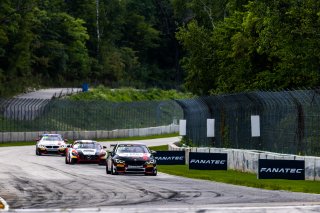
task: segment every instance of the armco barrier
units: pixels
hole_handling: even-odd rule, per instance
[[[174,150],[176,151],[181,150],[185,150],[186,154],[186,165],[189,161],[189,152],[194,152],[217,153],[228,153],[228,169],[231,169],[244,172],[249,172],[257,174],[258,172],[258,159],[271,159],[294,160],[305,160],[305,180],[320,180],[320,157],[306,156],[301,156],[275,153],[271,152],[267,152],[256,150],[227,149],[223,148],[182,148],[178,147],[173,144],[169,146],[169,150]]]
[[[94,139],[113,138],[117,138],[137,136],[162,135],[160,134],[177,133],[179,130],[179,125],[171,124],[172,125],[145,128],[129,129],[120,129],[109,131],[98,130],[94,131],[62,131],[40,132],[0,132],[0,143],[6,142],[25,141],[33,141],[40,135],[44,133],[58,133],[62,135],[66,138],[71,140],[82,139]]]

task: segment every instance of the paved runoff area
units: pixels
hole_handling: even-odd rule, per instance
[[[0,147],[0,196],[5,200],[9,207],[9,212],[142,212],[194,212],[222,212],[226,213],[259,212],[320,212],[320,195],[316,194],[298,193],[266,190],[186,178],[160,173],[156,176],[133,175],[106,175],[105,167],[93,164],[86,164],[66,165],[64,157],[60,156],[35,156],[35,146],[25,146],[23,147]],[[176,140],[175,138],[142,141],[150,146],[166,144]],[[109,147],[111,143],[102,143]]]
[[[48,89],[42,89],[31,92],[26,93],[16,96],[16,98],[27,99],[50,99],[55,96],[56,97],[63,96],[67,94],[70,94],[79,92],[82,90],[79,88],[52,88]]]

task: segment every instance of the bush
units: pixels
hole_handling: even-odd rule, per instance
[[[145,101],[160,100],[181,99],[185,99],[195,97],[190,93],[186,93],[180,92],[176,90],[163,90],[155,88],[144,90],[139,90],[132,88],[127,88],[113,89],[107,88],[103,86],[99,86],[91,89],[87,92],[84,92],[73,95],[68,98],[75,100],[105,100],[113,102],[126,102]]]

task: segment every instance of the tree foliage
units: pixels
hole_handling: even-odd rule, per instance
[[[0,8],[0,95],[9,95],[23,91],[31,87],[54,86],[78,86],[85,82],[92,84],[102,84],[106,86],[134,86],[140,88],[156,87],[165,88],[180,88],[181,84],[191,92],[202,95],[260,89],[277,89],[318,86],[319,80],[320,2],[315,0],[272,0],[251,1],[247,0],[112,0],[1,0]]]
[[[229,1],[226,5],[228,15],[222,19],[214,22],[214,28],[197,20],[190,22],[177,33],[177,37],[187,52],[183,60],[183,65],[187,72],[186,86],[196,93],[203,94],[262,89],[280,89],[317,86],[319,82],[319,51],[320,21],[319,17],[320,3],[315,0],[302,1],[288,0],[282,0],[270,1],[264,0],[248,2],[240,7],[236,2]],[[207,75],[209,79],[200,77]]]
[[[125,85],[144,87],[155,86],[174,88],[176,82],[176,71],[179,57],[174,57],[178,49],[174,34],[175,26],[172,16],[173,9],[170,0],[143,0],[139,1],[129,0],[120,1],[116,0],[105,1],[99,0],[4,0],[0,2],[0,95],[11,95],[33,87],[52,86],[78,86],[85,82],[93,84],[105,84],[106,86]]]

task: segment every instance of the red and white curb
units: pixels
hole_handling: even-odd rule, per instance
[[[9,210],[9,206],[5,200],[1,197],[0,198],[0,211],[4,211],[2,210],[7,211]]]

